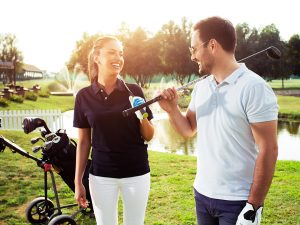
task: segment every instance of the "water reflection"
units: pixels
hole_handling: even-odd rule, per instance
[[[196,140],[195,136],[194,138],[185,139],[178,135],[170,125],[166,114],[162,113],[163,114],[155,114],[153,122],[155,126],[155,134],[153,139],[149,144],[149,149],[157,151],[174,153],[178,154],[187,155],[195,155]],[[278,138],[279,152],[278,159],[283,160],[295,160],[300,161],[300,122],[278,121]],[[77,130],[72,127],[73,117],[73,110],[64,113],[63,122],[64,120],[64,127],[63,127],[72,138],[77,138],[78,135]]]
[[[299,136],[299,130],[300,122],[284,121],[279,121],[278,124],[278,133],[279,133],[283,131],[287,130],[288,132],[291,136]]]
[[[149,144],[149,148],[151,149],[160,151],[165,152],[188,155],[194,155],[195,152],[194,152],[196,144],[196,139],[194,138],[189,138],[187,139],[183,138],[179,135],[177,133],[170,125],[168,120],[164,119],[162,120],[157,120],[153,122],[155,127],[155,135],[153,139]]]
[[[167,152],[179,154],[190,155],[195,155],[196,137],[185,139],[176,133],[176,132],[170,125],[168,119],[160,119],[153,121],[155,128],[155,135],[153,139],[149,144],[149,149],[163,152]],[[279,152],[278,159],[283,160],[296,160],[300,161],[300,132],[299,128],[300,126],[300,122],[280,121],[278,123],[278,138]]]

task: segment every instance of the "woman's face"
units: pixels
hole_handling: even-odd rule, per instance
[[[99,71],[104,73],[118,75],[121,71],[123,67],[124,63],[123,51],[123,47],[121,43],[120,42],[115,40],[112,40],[108,42],[104,44],[104,45],[100,50],[99,54],[95,59],[95,60],[98,65]]]

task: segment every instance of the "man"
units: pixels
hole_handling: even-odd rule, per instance
[[[194,25],[191,41],[191,59],[199,65],[199,75],[212,74],[196,84],[186,114],[181,113],[177,105],[178,96],[174,87],[166,89],[160,94],[164,97],[159,103],[162,109],[168,113],[171,124],[183,137],[192,137],[197,131],[197,172],[194,184],[194,192],[198,225],[237,225],[260,224],[261,216],[264,200],[270,187],[275,168],[278,153],[277,138],[277,123],[278,107],[276,97],[272,90],[262,78],[250,70],[243,64],[237,63],[234,55],[236,44],[236,34],[235,29],[229,21],[219,17],[211,17],[201,21]]]

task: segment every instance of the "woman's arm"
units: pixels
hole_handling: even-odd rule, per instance
[[[86,194],[84,186],[82,182],[83,177],[87,163],[90,151],[91,143],[91,129],[89,128],[78,128],[78,140],[76,154],[76,162],[75,181],[74,179],[75,187],[75,198],[78,203],[83,207],[87,207],[86,196]]]
[[[152,123],[146,118],[141,120],[140,121],[140,131],[142,135],[142,136],[146,141],[150,141],[153,137],[154,133],[154,128]]]

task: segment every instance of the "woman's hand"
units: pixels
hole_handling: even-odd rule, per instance
[[[80,185],[75,185],[75,199],[76,201],[81,207],[86,208],[88,207],[88,203],[86,199],[86,190],[83,184],[78,184]]]

